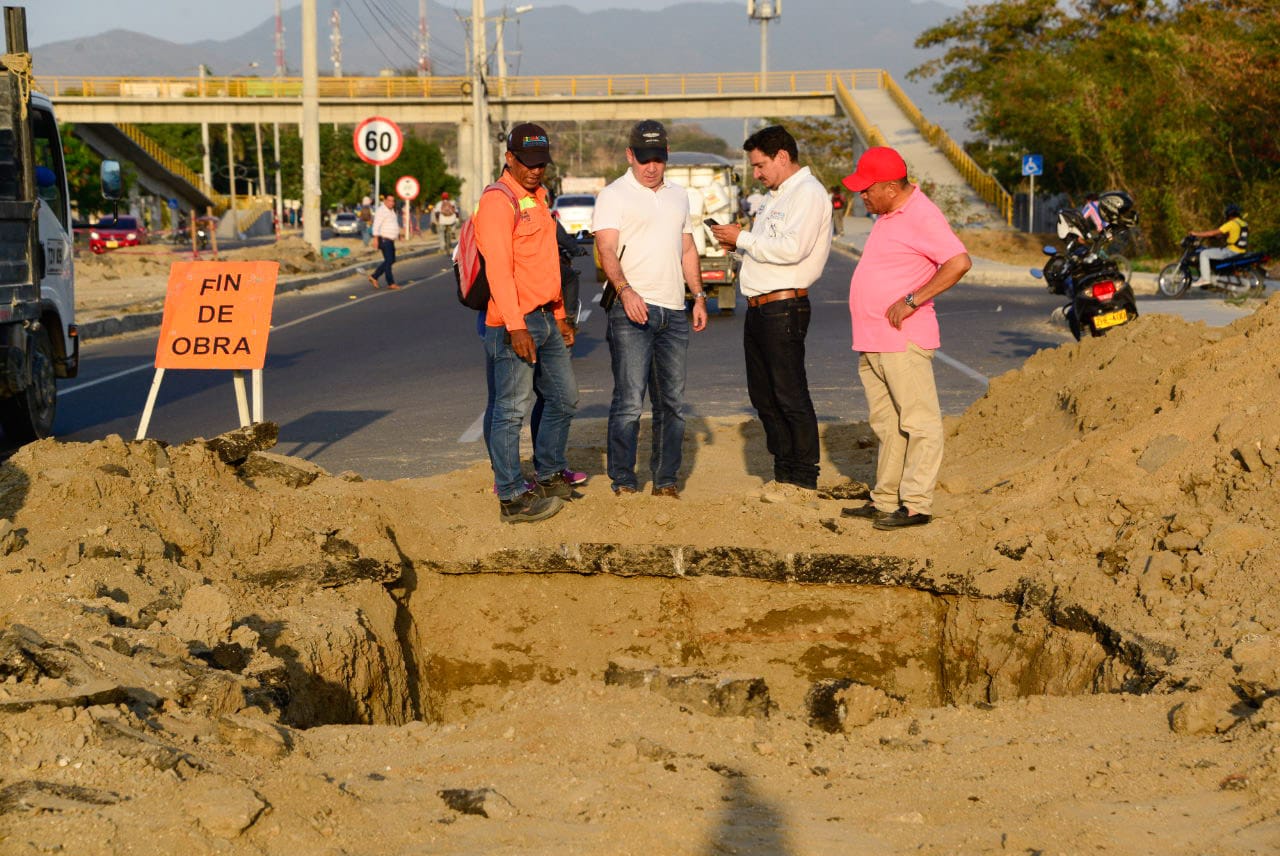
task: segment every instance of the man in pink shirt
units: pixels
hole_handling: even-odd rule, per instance
[[[932,502],[943,453],[943,423],[932,370],[933,353],[940,346],[940,333],[932,299],[957,283],[972,267],[967,251],[937,206],[907,179],[907,167],[901,156],[889,147],[873,147],[862,153],[855,172],[842,180],[846,188],[859,194],[869,214],[878,215],[852,277],[849,296],[854,351],[860,352],[859,374],[868,401],[870,425],[879,442],[875,485],[868,505],[844,509],[843,515],[871,519],[875,528],[887,530],[930,523]]]

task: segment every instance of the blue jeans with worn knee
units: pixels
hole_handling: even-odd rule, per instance
[[[674,486],[681,463],[685,421],[682,413],[690,323],[685,311],[648,305],[648,321],[642,325],[631,322],[619,300],[609,311],[607,338],[611,351],[614,388],[608,422],[607,472],[615,489],[622,487],[639,488],[635,471],[640,419],[647,389],[653,410],[653,439],[650,466],[654,487]]]
[[[535,442],[534,456],[539,468],[534,477],[544,479],[566,468],[566,451],[571,421],[577,410],[578,391],[570,360],[570,353],[551,311],[538,309],[525,316],[526,327],[535,344],[540,371],[536,373],[533,365],[522,360],[511,347],[508,331],[503,327],[486,327],[485,334],[486,369],[493,382],[493,408],[487,419],[487,442],[498,495],[501,500],[511,500],[526,491],[520,460],[520,437],[522,424],[533,400],[535,383],[545,402],[542,420]]]

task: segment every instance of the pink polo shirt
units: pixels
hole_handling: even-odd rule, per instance
[[[865,353],[904,352],[910,342],[924,349],[937,349],[940,344],[940,332],[932,300],[923,303],[904,321],[900,330],[893,327],[884,315],[889,306],[928,282],[943,263],[967,251],[940,210],[918,187],[913,185],[914,190],[904,205],[895,211],[880,216],[874,224],[851,280],[849,302],[852,325],[852,350]]]

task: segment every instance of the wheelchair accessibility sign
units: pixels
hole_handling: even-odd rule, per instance
[[[1043,174],[1043,156],[1039,154],[1029,154],[1022,157],[1022,176],[1037,176]]]

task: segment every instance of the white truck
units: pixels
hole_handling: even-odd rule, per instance
[[[8,446],[51,435],[56,409],[56,378],[74,378],[78,372],[79,341],[74,320],[74,265],[70,198],[59,133],[51,101],[41,93],[33,92],[24,8],[4,7],[5,33],[10,65],[0,61],[0,423]]]
[[[694,240],[701,259],[702,280],[709,297],[714,297],[722,314],[733,313],[736,303],[736,288],[739,264],[735,256],[721,247],[703,222],[709,219],[719,224],[735,223],[739,210],[739,195],[738,176],[733,162],[718,155],[695,152],[670,152],[664,178],[687,189],[689,196]]]

